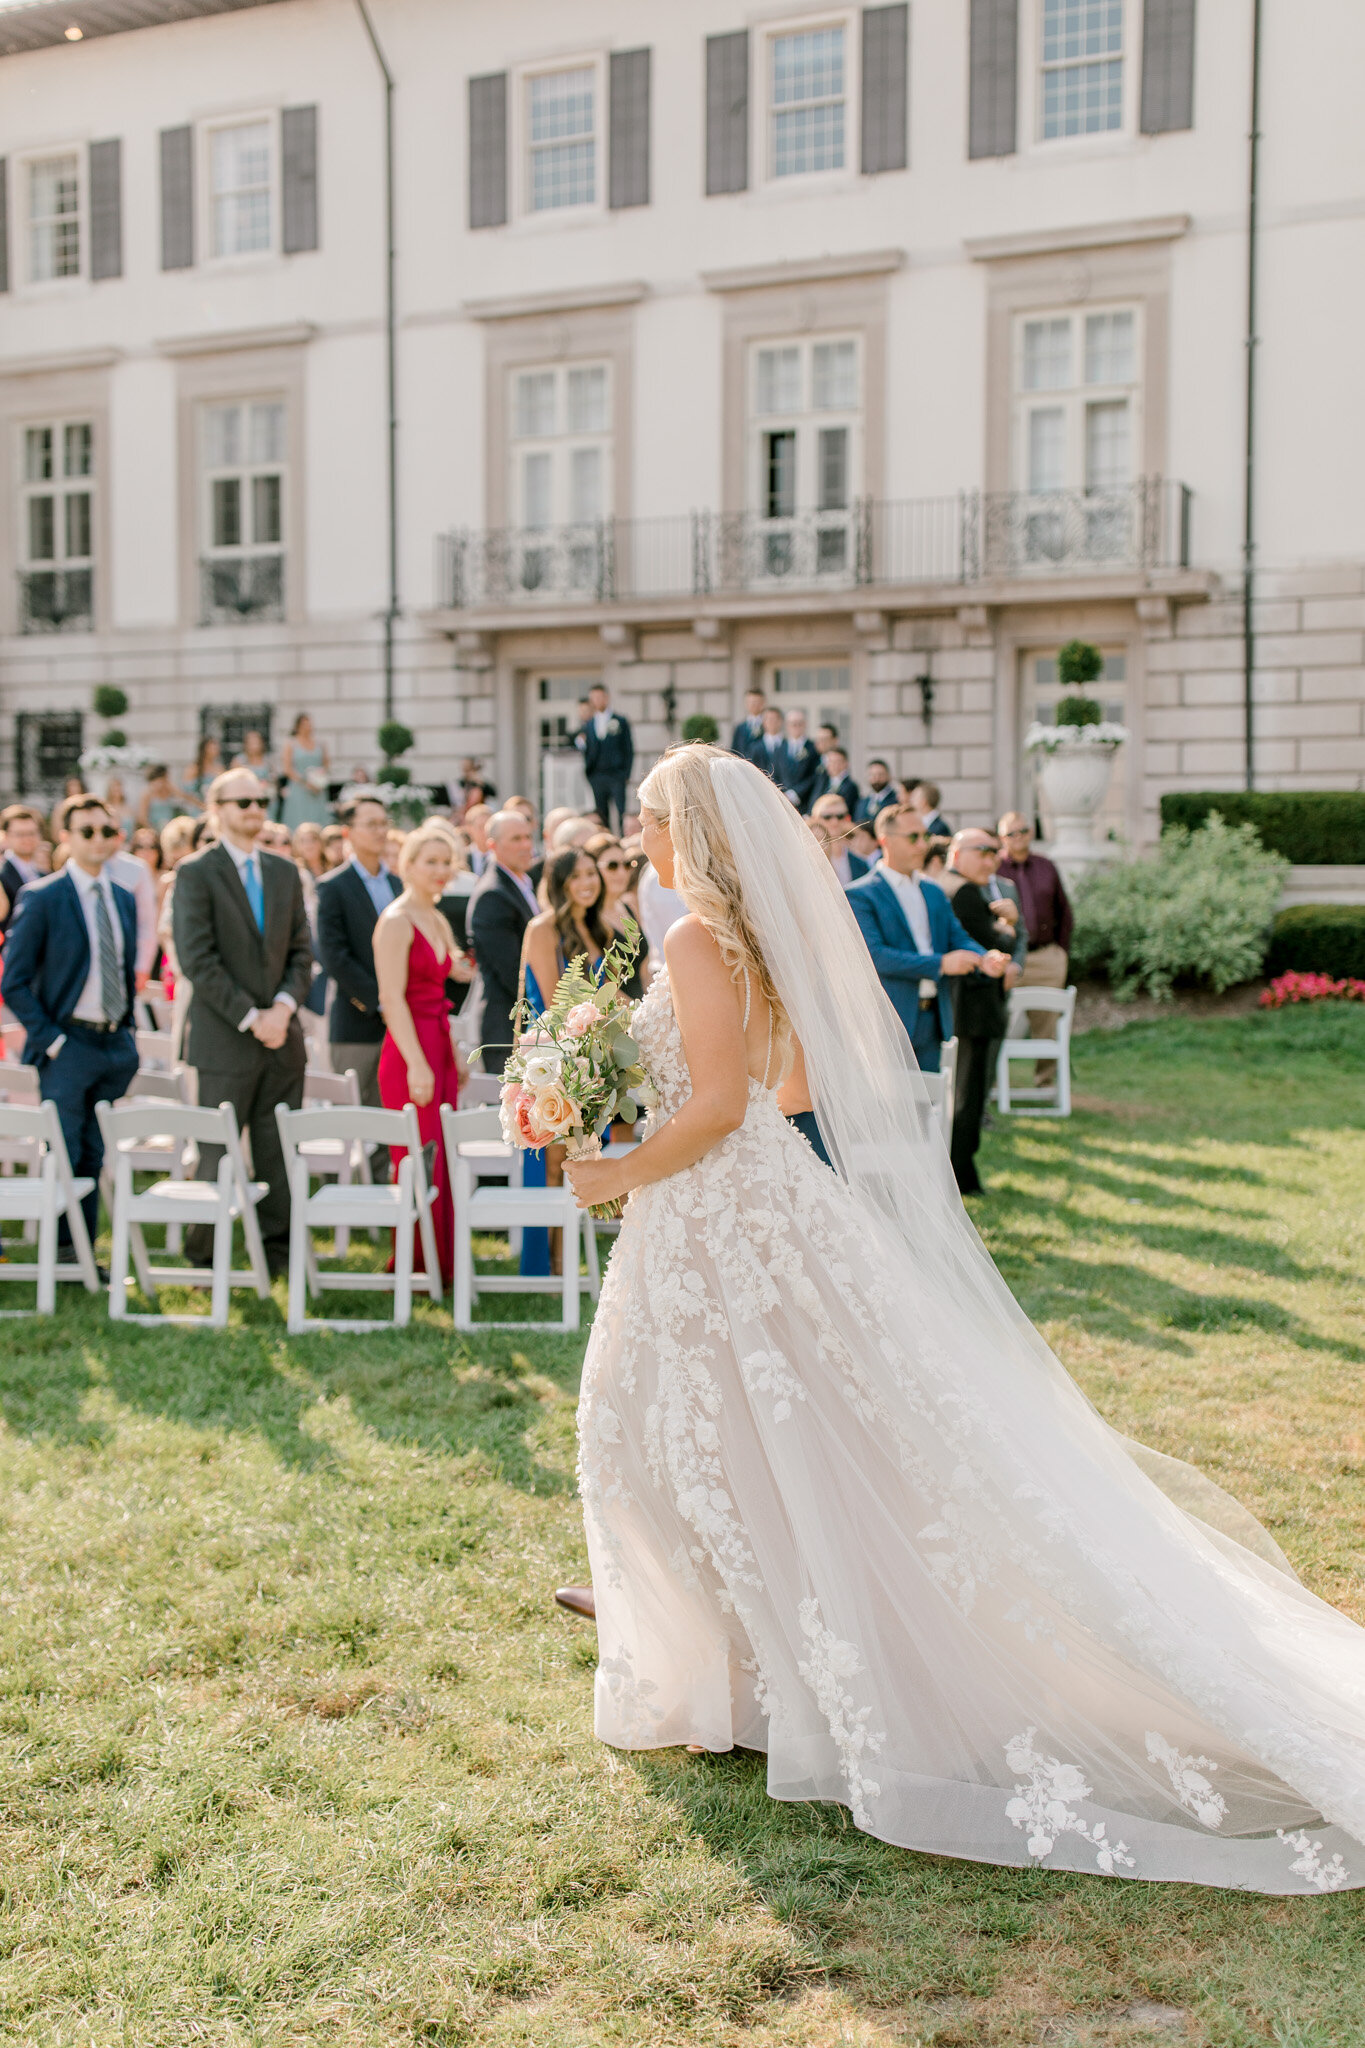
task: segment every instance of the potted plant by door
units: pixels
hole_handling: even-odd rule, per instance
[[[1068,693],[1058,701],[1054,725],[1032,724],[1025,737],[1025,749],[1039,760],[1038,782],[1054,824],[1050,853],[1070,882],[1078,879],[1105,858],[1105,850],[1095,835],[1094,821],[1108,789],[1115,753],[1130,736],[1126,727],[1104,721],[1101,705],[1085,690],[1103,671],[1103,655],[1093,644],[1077,639],[1066,644],[1057,655],[1058,678]]]
[[[106,796],[111,778],[117,778],[122,786],[124,802],[134,815],[142,793],[145,769],[153,758],[145,748],[130,744],[124,731],[112,724],[107,726],[100,742],[79,754],[79,766],[88,788],[102,798]],[[99,685],[93,692],[92,704],[96,716],[106,721],[118,720],[128,712],[129,701],[125,692],[115,686]]]

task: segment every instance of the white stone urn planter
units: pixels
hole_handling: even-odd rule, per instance
[[[135,816],[145,785],[145,770],[155,758],[143,747],[130,745],[122,747],[97,746],[84,751],[79,760],[81,774],[87,788],[102,799],[106,796],[110,780],[116,778],[122,783],[125,804]]]
[[[1074,883],[1109,856],[1109,850],[1096,838],[1094,821],[1107,793],[1115,755],[1129,735],[1125,727],[1103,723],[1090,726],[1031,726],[1024,747],[1038,760],[1038,781],[1052,817],[1054,832],[1048,851],[1069,883]]]

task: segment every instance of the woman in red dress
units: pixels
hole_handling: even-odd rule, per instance
[[[473,968],[457,947],[451,927],[437,907],[456,867],[458,850],[451,831],[440,820],[429,820],[406,837],[399,864],[404,890],[377,919],[374,950],[381,1005],[387,1027],[378,1067],[379,1090],[384,1107],[416,1106],[423,1147],[434,1144],[432,1215],[443,1281],[448,1284],[453,1274],[454,1246],[453,1206],[440,1125],[441,1104],[456,1105],[460,1078],[450,1028],[451,1008],[445,986],[447,979],[470,980]],[[397,1147],[391,1152],[395,1173],[405,1153]],[[414,1247],[414,1265],[422,1267],[420,1235]]]

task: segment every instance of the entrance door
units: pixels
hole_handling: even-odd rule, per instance
[[[776,664],[768,671],[767,686],[771,701],[785,712],[794,709],[805,710],[808,736],[814,740],[819,725],[828,724],[834,728],[845,751],[851,747],[852,709],[851,674],[847,663],[834,662],[821,664]]]
[[[542,819],[550,809],[568,806],[585,811],[591,808],[592,796],[574,738],[581,722],[579,706],[586,701],[588,689],[601,678],[596,674],[536,675],[531,690],[533,728],[530,748],[538,773]]]
[[[1057,678],[1056,653],[1029,653],[1023,657],[1021,737],[1034,722],[1047,726],[1056,724],[1056,707],[1061,698],[1076,691],[1063,686]],[[1104,650],[1104,671],[1085,691],[1099,702],[1105,723],[1127,724],[1126,652],[1120,649]],[[1121,764],[1125,750],[1120,749],[1103,806],[1096,816],[1095,827],[1097,839],[1121,839],[1126,836],[1125,775]],[[1021,763],[1019,781],[1023,803],[1042,824],[1045,836],[1050,836],[1051,822],[1043,808],[1037,775],[1040,758],[1024,753]]]

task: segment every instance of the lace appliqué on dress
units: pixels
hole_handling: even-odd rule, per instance
[[[823,1625],[817,1600],[807,1598],[799,1607],[799,1623],[810,1647],[806,1658],[798,1664],[799,1674],[811,1688],[837,1750],[848,1791],[851,1812],[859,1825],[870,1826],[866,1799],[880,1794],[880,1784],[861,1775],[863,1760],[880,1752],[885,1738],[868,1730],[871,1707],[858,1708],[854,1696],[843,1689],[843,1681],[857,1675],[864,1667],[856,1645],[838,1638]]]
[[[1135,1864],[1124,1842],[1109,1843],[1104,1822],[1089,1826],[1067,1803],[1092,1796],[1080,1767],[1041,1754],[1033,1746],[1036,1729],[1029,1728],[1006,1744],[1005,1756],[1010,1769],[1027,1775],[1027,1782],[1014,1785],[1014,1797],[1006,1804],[1006,1815],[1016,1828],[1027,1828],[1029,1854],[1039,1860],[1052,1852],[1058,1835],[1075,1834],[1095,1846],[1097,1869],[1111,1875],[1118,1866],[1132,1868]]]
[[[1290,1832],[1277,1828],[1278,1840],[1297,1853],[1289,1868],[1320,1892],[1329,1892],[1343,1889],[1350,1881],[1350,1875],[1339,1852],[1324,1863],[1321,1855],[1322,1845],[1302,1830]]]
[[[1216,1763],[1207,1757],[1183,1754],[1157,1732],[1148,1731],[1145,1737],[1148,1760],[1165,1766],[1181,1806],[1212,1830],[1218,1828],[1227,1815],[1226,1802],[1212,1786],[1204,1773],[1218,1769]]]

